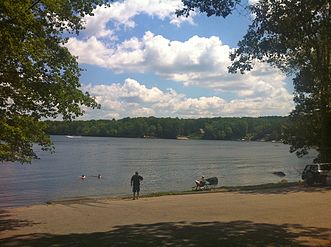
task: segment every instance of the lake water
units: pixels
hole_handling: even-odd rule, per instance
[[[311,162],[313,157],[299,159],[293,154],[289,154],[289,146],[280,143],[195,140],[134,139],[124,138],[113,138],[91,137],[69,138],[62,136],[52,136],[57,153],[38,152],[41,159],[35,161],[31,164],[2,164],[0,175],[0,207],[12,207],[44,203],[50,200],[59,200],[78,197],[101,196],[118,196],[131,195],[130,179],[136,170],[144,177],[141,189],[141,194],[156,192],[190,190],[195,180],[203,175],[207,177],[217,176],[219,180],[219,186],[248,185],[277,182],[283,179],[271,173],[275,171],[283,171],[286,175],[285,180],[290,181],[298,181],[303,168],[307,163]],[[82,173],[88,177],[83,181],[79,178]],[[102,175],[102,179],[97,178],[98,173]]]

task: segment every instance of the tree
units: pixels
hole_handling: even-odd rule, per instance
[[[331,43],[331,5],[329,0],[301,0],[297,1],[287,0],[260,0],[259,2],[247,7],[253,17],[246,34],[238,44],[238,48],[229,56],[233,62],[228,71],[234,73],[238,71],[243,73],[252,69],[256,60],[268,63],[279,68],[285,73],[293,75],[295,108],[290,115],[291,122],[286,130],[287,141],[291,146],[290,151],[301,155],[306,154],[309,148],[314,147],[319,151],[318,161],[331,162],[331,63],[330,57]],[[239,7],[240,1],[234,0],[221,0],[217,1],[201,0],[184,0],[184,9],[176,11],[178,15],[188,15],[191,10],[197,9],[210,15],[221,15],[225,17],[235,9]],[[312,132],[308,130],[314,125]]]
[[[82,106],[93,107],[99,106],[90,95],[81,91],[79,80],[80,71],[76,58],[72,56],[64,45],[69,34],[78,34],[83,27],[82,17],[92,13],[93,9],[107,1],[100,0],[3,0],[0,3],[0,162],[13,161],[28,162],[37,157],[32,148],[34,143],[41,145],[43,149],[50,150],[52,146],[50,138],[44,131],[45,125],[41,120],[48,118],[54,118],[60,115],[67,121],[83,114]]]

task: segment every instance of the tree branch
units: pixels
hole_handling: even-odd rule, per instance
[[[29,11],[31,9],[38,4],[41,0],[38,0],[34,2],[28,9]]]

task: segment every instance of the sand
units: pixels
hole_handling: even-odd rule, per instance
[[[288,188],[268,189],[256,189],[231,192],[227,191],[212,193],[199,193],[153,197],[145,197],[138,200],[124,199],[96,199],[59,202],[48,205],[37,205],[33,206],[0,210],[0,246],[331,246],[331,188],[306,188],[302,186],[293,186]]]

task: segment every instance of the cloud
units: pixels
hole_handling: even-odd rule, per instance
[[[88,109],[85,118],[117,118],[142,116],[175,117],[195,118],[200,117],[235,116],[286,115],[293,109],[293,98],[286,89],[285,76],[277,69],[259,62],[255,62],[255,69],[243,75],[239,74],[229,74],[227,68],[231,64],[229,53],[234,49],[223,43],[219,36],[201,37],[196,35],[185,40],[171,40],[163,36],[148,31],[141,37],[132,37],[120,42],[116,38],[116,34],[123,28],[127,29],[136,28],[135,16],[142,14],[165,21],[178,26],[185,21],[194,24],[192,18],[177,18],[173,12],[181,6],[181,0],[127,0],[113,2],[110,8],[98,7],[94,12],[94,16],[85,16],[86,28],[83,36],[70,38],[66,46],[74,56],[78,56],[79,63],[95,65],[106,68],[116,73],[125,73],[156,74],[159,78],[175,81],[187,87],[204,88],[215,91],[215,95],[224,95],[229,92],[232,98],[226,100],[217,96],[192,98],[184,94],[171,90],[163,91],[157,87],[148,88],[142,83],[130,78],[120,83],[114,83],[110,85],[85,85],[86,89],[102,104],[102,109],[92,111]],[[258,1],[250,0],[250,4]]]
[[[158,74],[168,78],[189,83],[189,81],[200,77],[199,73],[210,72],[217,75],[227,73],[227,67],[230,63],[229,58],[230,47],[222,44],[221,40],[217,37],[213,36],[209,38],[194,36],[185,42],[177,41],[171,41],[160,35],[155,35],[148,30],[141,39],[134,37],[121,43],[116,44],[114,47],[107,47],[104,43],[93,36],[86,40],[79,40],[75,38],[70,38],[67,46],[72,53],[78,57],[80,63],[93,64],[108,68],[118,72],[131,71],[153,71]],[[90,56],[93,52],[96,56]]]
[[[106,119],[143,116],[170,117],[192,118],[207,117],[232,116],[250,116],[273,115],[287,115],[293,106],[291,99],[282,97],[284,95],[271,95],[262,97],[235,99],[228,101],[216,96],[191,98],[179,93],[172,89],[163,91],[156,87],[147,88],[145,85],[133,79],[128,78],[122,83],[116,83],[109,85],[85,85],[83,89],[89,91],[91,95],[96,97],[97,102],[103,106],[100,110],[93,110],[87,109],[83,119]]]
[[[127,0],[123,1],[117,1],[110,4],[110,7],[103,7],[105,6],[97,7],[93,12],[94,16],[86,16],[84,19],[86,26],[85,33],[87,37],[93,36],[98,37],[107,37],[114,38],[117,29],[122,27],[127,29],[130,28],[134,28],[136,24],[133,18],[138,15],[143,14],[163,20],[169,20],[169,23],[179,26],[184,22],[194,24],[192,17],[194,17],[196,13],[192,13],[190,17],[177,17],[175,14],[175,10],[180,8],[183,6],[181,0]],[[107,26],[110,22],[115,25],[115,30],[110,30]]]
[[[259,2],[259,0],[250,0],[247,2],[251,5],[253,5]]]
[[[85,41],[72,38],[68,42],[67,46],[72,53],[78,57],[80,63],[92,64],[111,69],[120,73],[128,72],[147,73],[154,73],[166,79],[176,81],[188,87],[195,87],[208,88],[217,91],[234,93],[239,97],[265,97],[269,95],[273,97],[277,97],[292,98],[285,88],[285,75],[277,69],[271,67],[267,64],[256,62],[255,69],[245,74],[229,74],[227,68],[231,63],[229,58],[229,54],[233,49],[223,43],[217,36],[212,36],[208,38],[204,37],[194,36],[186,41],[172,41],[160,35],[155,35],[149,31],[140,39],[134,37],[116,45],[115,47],[108,47],[102,42],[93,37]]]

